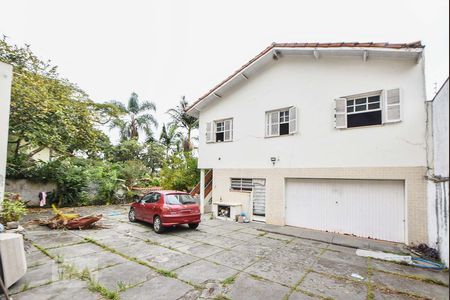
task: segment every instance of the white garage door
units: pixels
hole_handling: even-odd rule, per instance
[[[322,179],[286,179],[286,224],[294,226],[353,235],[397,242],[405,242],[405,206],[404,181],[323,179]]]

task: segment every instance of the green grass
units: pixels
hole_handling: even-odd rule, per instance
[[[233,284],[234,283],[236,279],[236,275],[232,275],[234,276],[231,276],[222,281],[222,284],[227,285]]]
[[[90,280],[89,283],[88,287],[90,291],[100,293],[104,298],[112,300],[120,300],[120,298],[117,292],[108,290],[97,282],[93,280]]]
[[[224,295],[219,295],[215,297],[214,300],[232,300]]]
[[[388,274],[398,276],[415,280],[423,282],[428,283],[434,284],[446,287],[449,287],[449,285],[445,283],[438,279],[426,277],[415,275],[399,273],[386,271],[384,270],[377,270],[377,271]]]
[[[371,258],[368,258],[367,265],[367,271],[368,277],[366,282],[367,294],[367,300],[373,300],[375,297],[373,290],[373,288],[371,278],[373,274],[373,271],[371,263]]]
[[[89,290],[100,293],[104,298],[114,300],[120,300],[119,296],[116,291],[111,291],[101,285],[93,279],[87,267],[80,272],[71,264],[64,263],[63,257],[59,255],[55,256],[51,255],[46,249],[38,245],[33,243],[33,245],[43,253],[49,257],[57,262],[61,267],[58,274],[60,280],[65,278],[69,279],[76,278],[88,282],[88,286]],[[48,282],[51,283],[52,281]]]

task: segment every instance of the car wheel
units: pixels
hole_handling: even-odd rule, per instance
[[[136,217],[135,210],[132,208],[131,207],[128,215],[130,223],[131,222],[136,222]]]
[[[161,220],[159,216],[157,216],[154,218],[153,227],[154,231],[157,233],[162,233],[164,230],[164,226],[163,228]]]
[[[189,223],[188,225],[190,229],[196,230],[194,229],[198,228],[199,224],[200,223]]]

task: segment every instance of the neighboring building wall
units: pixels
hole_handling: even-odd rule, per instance
[[[27,202],[27,206],[39,206],[39,192],[50,192],[56,190],[56,183],[45,183],[35,182],[24,179],[13,180],[8,178],[6,181],[5,192],[16,193],[20,195],[23,201]]]
[[[270,224],[281,225],[285,225],[285,178],[292,178],[368,179],[389,180],[405,180],[406,205],[407,209],[406,216],[406,244],[427,242],[427,210],[426,195],[427,183],[424,177],[426,171],[426,167],[391,167],[387,168],[383,167],[379,168],[371,167],[373,168],[297,168],[247,169],[214,169],[213,203],[227,202],[230,203],[242,203],[244,211],[248,213],[249,193],[242,192],[230,191],[230,177],[243,178],[262,178],[266,179],[266,222]]]
[[[3,200],[6,172],[7,147],[8,141],[9,118],[10,104],[11,93],[12,75],[12,66],[4,63],[0,62],[0,205]]]
[[[274,61],[217,101],[211,103],[200,112],[199,157],[199,168],[205,169],[212,168],[272,168],[271,157],[278,157],[276,168],[377,167],[408,167],[426,166],[426,118],[423,62],[373,58],[364,63],[360,57],[324,57],[318,60],[307,56],[284,56],[279,61]],[[334,128],[334,99],[349,95],[392,88],[401,88],[403,121],[399,123],[339,130]],[[298,132],[292,136],[265,138],[265,112],[293,105],[298,108]],[[233,142],[205,144],[205,134],[206,122],[233,117]]]
[[[443,261],[449,266],[449,169],[449,82],[447,81],[431,103],[429,109],[431,125],[431,140],[429,145],[430,159],[430,168],[428,176],[429,180],[429,227],[430,245],[439,249]]]

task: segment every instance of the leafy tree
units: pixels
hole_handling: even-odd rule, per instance
[[[158,125],[157,121],[151,112],[156,111],[156,107],[154,103],[147,101],[140,103],[137,94],[133,92],[130,97],[126,107],[122,102],[113,101],[111,102],[123,112],[124,116],[114,119],[111,124],[111,129],[115,128],[119,129],[122,140],[133,139],[139,140],[139,132],[143,132],[146,136],[147,140],[152,140],[153,134],[153,127],[157,127]]]
[[[200,173],[197,167],[197,158],[194,157],[191,152],[179,152],[174,154],[173,154],[170,160],[170,165],[169,163],[165,163],[160,173],[161,177],[161,183],[163,188],[168,189],[180,190],[184,191],[188,191],[192,190],[195,185],[199,182],[200,177]]]
[[[105,143],[109,143],[108,138],[97,126],[119,112],[117,107],[107,104],[97,104],[88,99],[87,94],[72,83],[65,79],[60,78],[56,67],[51,65],[49,61],[45,62],[35,56],[28,45],[22,47],[9,45],[4,38],[0,40],[0,60],[13,65],[14,71],[11,94],[11,105],[9,135],[8,143],[12,149],[11,154],[17,158],[21,153],[31,157],[45,148],[49,148],[66,155],[82,152],[88,155],[98,155]]]
[[[163,126],[160,137],[160,142],[165,148],[166,153],[166,157],[169,157],[169,155],[172,151],[179,152],[181,148],[182,138],[183,138],[182,134],[178,131],[178,127],[176,124],[172,124],[167,127],[166,127],[164,123]]]
[[[183,147],[185,151],[189,151],[193,149],[191,138],[192,130],[198,128],[198,122],[197,118],[191,116],[186,113],[186,109],[190,106],[183,95],[180,101],[176,108],[169,109],[167,112],[170,116],[172,120],[169,126],[174,124],[179,127],[185,129],[187,133],[187,137],[183,142]]]
[[[155,175],[155,174],[158,170],[162,168],[165,157],[165,151],[164,146],[156,142],[149,142],[144,145],[144,150],[142,154],[141,155],[141,161],[150,169],[151,173],[151,175]]]

